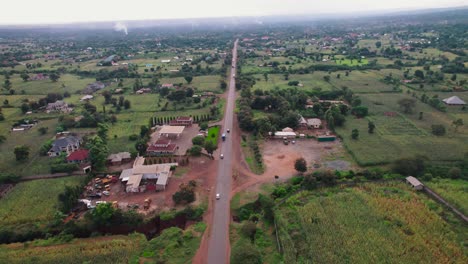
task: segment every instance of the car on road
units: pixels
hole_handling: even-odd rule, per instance
[[[221,153],[220,158],[223,159],[224,157],[223,153],[222,155]]]
[[[216,195],[216,199],[219,200],[220,198],[220,194],[218,192]]]
[[[227,133],[230,133],[230,129],[227,129]]]

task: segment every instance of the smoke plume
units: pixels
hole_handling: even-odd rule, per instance
[[[123,23],[121,22],[117,22],[114,26],[114,30],[117,31],[121,31],[125,33],[125,35],[129,35],[128,34],[127,26]]]

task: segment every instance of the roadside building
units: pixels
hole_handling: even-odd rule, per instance
[[[424,187],[424,185],[416,178],[412,176],[408,176],[407,178],[406,176],[406,182],[411,185],[413,189],[418,190],[422,190]]]
[[[68,155],[78,150],[82,141],[82,139],[76,136],[70,135],[66,135],[66,136],[55,139],[50,150],[48,152],[48,156],[50,157],[54,157],[58,156],[62,153],[66,153]]]
[[[170,121],[169,124],[169,125],[174,126],[191,126],[193,123],[193,118],[188,116],[180,116],[175,119]]]
[[[185,126],[175,126],[163,125],[161,129],[159,131],[159,138],[163,137],[172,138],[178,138],[183,132],[185,128]]]
[[[170,139],[159,138],[154,144],[153,144],[147,148],[147,151],[148,155],[174,155],[179,147],[176,144],[172,143]]]
[[[85,149],[81,149],[71,153],[66,159],[68,163],[84,163],[88,161],[88,159],[89,151]]]
[[[123,170],[119,178],[125,185],[126,192],[144,192],[153,188],[146,188],[149,186],[156,186],[155,190],[165,190],[169,180],[172,174],[171,167],[179,165],[176,163],[168,163],[162,164],[144,165],[145,158],[139,156],[135,161],[132,169]]]
[[[442,100],[446,105],[466,105],[466,102],[465,102],[457,96],[453,96]]]
[[[107,158],[107,162],[111,165],[115,166],[116,165],[120,165],[131,160],[131,154],[128,152],[119,152],[121,153],[110,154]]]
[[[317,129],[321,127],[322,123],[320,119],[316,118],[310,118],[312,119],[307,119],[307,125],[310,129],[311,128]]]

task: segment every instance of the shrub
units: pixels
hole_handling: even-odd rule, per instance
[[[442,136],[446,134],[446,131],[445,126],[441,125],[433,125],[431,126],[432,130],[432,134],[436,135],[437,136]]]
[[[133,134],[129,136],[129,140],[132,141],[136,141],[138,139],[138,135],[134,134]]]
[[[461,177],[462,176],[462,172],[460,168],[456,167],[452,167],[448,172],[449,177],[453,179],[457,179]]]

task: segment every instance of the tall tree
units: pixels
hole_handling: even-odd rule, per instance
[[[192,81],[193,79],[193,77],[192,76],[185,76],[184,78],[189,85]]]
[[[416,100],[412,98],[403,98],[398,101],[398,104],[402,109],[403,107],[404,113],[412,113],[413,108],[416,106]]]
[[[104,141],[103,141],[101,137],[97,136],[91,138],[86,146],[89,151],[89,158],[91,162],[91,164],[94,170],[101,170],[105,168],[105,165],[106,159],[108,155],[108,148]]]
[[[57,82],[59,80],[60,76],[58,73],[53,72],[53,73],[50,74],[49,77],[52,81],[53,82]]]
[[[20,77],[22,78],[24,82],[27,82],[28,81],[30,77],[27,73],[23,72],[24,73],[21,73]]]
[[[369,121],[368,124],[368,133],[372,134],[374,133],[375,125],[372,121]]]
[[[213,152],[217,149],[217,144],[210,140],[209,140],[205,142],[204,147],[204,148],[210,156],[213,156]]]
[[[303,158],[298,158],[300,159],[296,159],[295,164],[295,169],[299,172],[303,173],[307,171],[307,163],[305,159]]]
[[[17,161],[23,161],[28,159],[30,151],[30,149],[29,147],[25,145],[20,145],[22,146],[17,146],[14,148],[14,152],[16,160]]]

